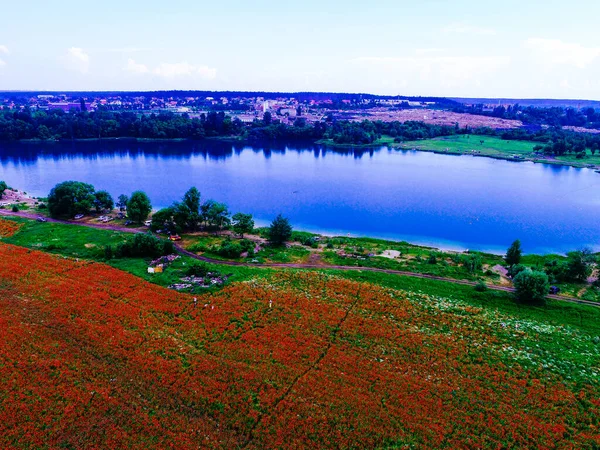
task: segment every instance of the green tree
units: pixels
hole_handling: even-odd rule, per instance
[[[94,197],[95,197],[94,204],[98,213],[99,213],[103,210],[107,210],[111,211],[114,207],[114,202],[112,196],[106,191],[103,190],[95,192]]]
[[[230,213],[226,204],[221,203],[212,201],[210,204],[206,214],[208,224],[212,226],[216,227],[220,230],[224,227],[229,225],[231,221],[229,217]]]
[[[39,139],[45,140],[49,140],[52,136],[50,131],[47,126],[42,124],[38,127],[37,131],[37,135]]]
[[[8,188],[8,186],[6,182],[4,181],[0,181],[0,199],[3,197],[4,193]]]
[[[541,271],[534,271],[527,269],[520,272],[514,277],[513,282],[515,289],[515,295],[518,301],[528,304],[544,304],[549,288],[549,282],[547,274]]]
[[[127,204],[128,217],[137,223],[141,223],[146,220],[152,209],[152,206],[150,200],[146,194],[142,191],[136,191],[132,193],[132,194]]]
[[[93,206],[95,201],[94,194],[95,190],[93,186],[89,184],[75,181],[66,181],[56,185],[50,192],[48,196],[48,209],[52,217],[72,217],[78,214],[87,214]]]
[[[264,124],[268,126],[269,125],[272,123],[272,114],[268,111],[263,114],[263,118]]]
[[[176,227],[173,219],[174,213],[173,207],[170,207],[161,209],[152,215],[151,229],[155,231],[160,229],[169,231],[170,232],[174,232]]]
[[[567,269],[568,277],[572,280],[581,282],[585,282],[592,272],[595,259],[590,249],[585,248],[577,251],[568,253],[567,257]]]
[[[200,203],[201,195],[196,187],[191,187],[184,195],[183,199],[183,203],[189,208],[192,213],[199,214],[200,208]]]
[[[291,238],[292,234],[292,227],[290,224],[288,219],[279,214],[273,221],[270,226],[268,230],[268,237],[270,242],[274,245],[282,245]]]
[[[250,233],[254,228],[254,222],[253,218],[251,214],[237,213],[232,216],[233,226],[233,230],[243,238],[245,233]]]
[[[522,253],[520,240],[516,239],[511,245],[508,249],[505,258],[505,260],[508,266],[512,266],[520,263]]]
[[[120,211],[124,211],[126,209],[128,201],[129,200],[127,195],[123,194],[121,194],[120,196],[119,194],[118,200],[116,204]]]
[[[201,217],[200,212],[200,203],[201,195],[196,187],[192,187],[185,193],[181,204],[174,205],[176,210],[175,217],[176,215],[176,222],[181,223],[180,227],[194,230],[197,229]]]

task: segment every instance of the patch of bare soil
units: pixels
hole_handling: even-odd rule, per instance
[[[492,266],[490,270],[500,275],[500,285],[507,286],[511,285],[511,282],[508,276],[508,271],[504,266],[497,264],[499,265]]]

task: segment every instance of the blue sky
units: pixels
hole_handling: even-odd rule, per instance
[[[305,0],[301,2],[249,1],[172,1],[106,0],[99,2],[30,0],[20,2],[4,0],[0,1],[0,89],[115,90],[184,89],[363,92],[388,94],[498,97],[586,98],[600,100],[600,34],[597,23],[600,12],[599,0],[531,0],[377,1]]]

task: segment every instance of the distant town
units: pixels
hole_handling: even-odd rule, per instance
[[[576,100],[487,99],[395,96],[381,96],[369,94],[240,92],[181,91],[133,92],[63,92],[8,91],[0,93],[0,110],[12,110],[47,111],[60,110],[66,113],[98,110],[118,112],[134,112],[139,115],[171,113],[194,119],[212,111],[218,111],[247,124],[264,118],[265,113],[269,113],[274,124],[294,125],[338,121],[361,122],[366,120],[385,122],[422,122],[427,124],[454,126],[473,128],[512,129],[535,125],[552,126],[557,117],[556,124],[571,131],[594,132],[600,128],[600,101]]]

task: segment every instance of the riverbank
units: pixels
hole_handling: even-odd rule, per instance
[[[580,159],[573,155],[568,155],[556,157],[543,155],[534,151],[534,146],[540,142],[529,141],[503,140],[492,136],[469,134],[410,141],[396,142],[392,136],[384,136],[372,143],[366,144],[342,144],[336,143],[331,139],[322,139],[315,142],[316,144],[323,145],[329,148],[344,150],[351,150],[356,149],[365,150],[383,147],[402,150],[427,152],[446,155],[482,157],[517,162],[529,161],[536,163],[600,170],[600,154],[596,155],[587,150],[586,158]]]

